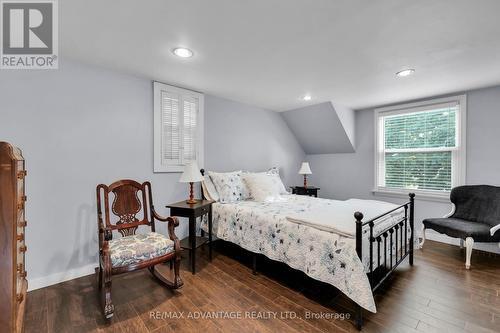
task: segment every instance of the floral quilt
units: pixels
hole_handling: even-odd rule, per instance
[[[312,227],[290,222],[286,217],[294,213],[302,212],[320,204],[327,205],[330,200],[293,195],[287,195],[283,202],[266,203],[247,200],[231,204],[213,203],[213,233],[219,238],[236,244],[250,251],[263,254],[269,258],[285,263],[295,269],[302,271],[314,279],[333,285],[358,304],[369,311],[376,312],[376,307],[365,269],[355,250],[355,240]],[[207,230],[206,221],[202,221],[202,229]],[[370,259],[363,259],[366,267]],[[368,251],[364,249],[364,254],[369,255]]]

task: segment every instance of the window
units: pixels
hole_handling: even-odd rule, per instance
[[[203,164],[203,114],[204,98],[202,94],[156,82],[154,82],[154,172],[182,172],[185,165],[192,161],[197,161],[200,168]]]
[[[378,109],[375,114],[376,134],[376,178],[375,191],[407,194],[410,191],[435,197],[448,196],[451,188],[465,183],[465,130],[466,96],[457,96],[453,97]]]

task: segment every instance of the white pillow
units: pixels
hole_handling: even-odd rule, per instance
[[[267,170],[267,174],[278,175],[279,175],[279,168],[277,167],[273,167]]]
[[[286,189],[279,175],[279,173],[277,174],[269,174],[270,177],[274,178],[274,180],[279,189],[281,195],[282,194],[289,194],[286,190]]]
[[[286,189],[280,177],[279,172],[279,168],[277,167],[272,167],[266,171],[260,172],[251,172],[245,171],[242,173],[242,177],[243,181],[247,194],[246,198],[251,198],[252,196],[251,192],[247,185],[246,186],[245,177],[250,174],[260,174],[264,175],[273,176],[277,178],[276,181],[275,179],[277,185],[279,186],[280,194],[289,194]]]
[[[241,176],[241,170],[236,172],[221,173],[213,172],[209,171],[208,173],[217,191],[221,203],[231,203],[247,199],[246,198],[246,193]]]
[[[289,194],[289,193],[286,189],[281,179],[279,172],[279,167],[271,167],[273,168],[268,169],[267,174],[270,175],[278,177],[279,187],[280,185],[280,190],[281,194]]]
[[[219,201],[219,195],[210,177],[211,176],[205,175],[202,184],[204,195],[205,196],[207,200]]]
[[[281,186],[283,186],[280,179],[274,175],[271,175],[263,173],[253,173],[251,174],[245,174],[244,180],[249,190],[251,196],[255,201],[262,202],[272,202],[281,200]]]

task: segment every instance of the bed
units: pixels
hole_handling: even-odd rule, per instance
[[[333,285],[356,303],[356,327],[361,330],[362,322],[362,309],[375,313],[376,309],[373,293],[391,273],[405,258],[409,256],[409,264],[413,265],[413,248],[414,194],[409,194],[409,201],[400,206],[377,201],[353,199],[343,201],[317,198],[289,194],[283,195],[281,200],[274,202],[261,202],[246,200],[233,203],[225,203],[215,202],[212,207],[212,222],[213,234],[218,238],[235,244],[255,254],[262,254],[269,258],[286,264],[294,269],[300,270],[312,278]],[[328,215],[332,216],[332,220],[349,222],[344,228],[334,229],[340,223],[320,223]],[[206,232],[208,227],[205,220],[201,226]]]

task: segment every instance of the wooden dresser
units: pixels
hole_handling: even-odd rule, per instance
[[[25,191],[25,162],[20,150],[5,142],[0,142],[0,332],[23,332],[24,307],[26,303],[27,283],[25,265],[25,253],[27,249],[25,242],[25,204],[26,200]]]

